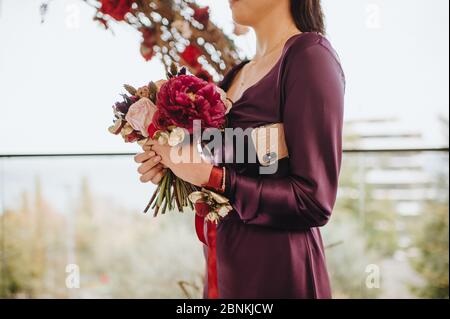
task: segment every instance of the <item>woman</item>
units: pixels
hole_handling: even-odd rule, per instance
[[[230,201],[234,209],[217,227],[217,256],[218,290],[219,298],[331,298],[331,292],[321,236],[318,228],[328,222],[335,202],[341,163],[344,83],[344,76],[337,58],[330,44],[324,37],[324,25],[320,0],[230,0],[235,23],[253,27],[257,37],[257,51],[252,61],[245,61],[234,67],[225,77],[220,85],[234,103],[228,115],[229,127],[245,129],[283,121],[289,157],[280,160],[275,175],[260,175],[256,164],[226,164],[224,170],[207,163],[187,163],[175,164],[170,160],[168,147],[156,145],[144,148],[147,152],[136,155],[136,161],[142,163],[138,170],[142,175],[140,181],[158,183],[164,173],[165,165],[181,178],[196,185],[210,186],[212,174],[225,174],[224,194]]]

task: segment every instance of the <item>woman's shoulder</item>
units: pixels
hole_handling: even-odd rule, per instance
[[[337,54],[330,42],[325,36],[319,33],[315,32],[303,32],[305,33],[300,33],[291,37],[286,43],[283,54],[285,58],[292,59],[307,59],[316,57],[320,57],[323,53],[326,56],[331,57],[335,60],[340,64],[338,55]]]
[[[286,43],[283,54],[283,62],[281,66],[283,69],[290,68],[299,68],[297,67],[307,68],[312,70],[323,69],[327,67],[336,71],[341,75],[345,83],[345,77],[338,54],[336,52],[328,39],[320,33],[312,32],[307,32],[305,33],[301,33],[290,38]]]
[[[319,33],[315,32],[302,32],[304,33],[299,33],[292,36],[286,42],[284,52],[295,49],[298,50],[305,49],[309,47],[314,45],[319,44],[324,40],[325,40],[325,37]]]

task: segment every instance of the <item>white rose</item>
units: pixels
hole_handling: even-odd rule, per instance
[[[168,142],[169,145],[173,147],[174,146],[176,146],[180,144],[184,141],[186,134],[184,129],[176,127],[177,128],[174,128],[170,134]]]

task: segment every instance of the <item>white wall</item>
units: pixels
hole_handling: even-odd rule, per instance
[[[113,25],[113,32],[104,30],[92,21],[93,10],[78,0],[56,0],[51,2],[45,24],[40,24],[39,0],[0,0],[0,153],[84,152],[131,151],[139,150],[136,145],[126,145],[118,138],[109,134],[106,129],[112,120],[111,104],[116,100],[124,82],[138,85],[164,76],[163,68],[158,61],[145,62],[139,55],[139,34],[125,25]],[[325,0],[329,37],[340,55],[347,77],[346,118],[397,115],[412,126],[425,133],[428,138],[424,146],[439,144],[442,132],[435,122],[436,114],[444,114],[448,119],[448,55],[448,0],[423,1],[411,0]],[[213,18],[228,31],[233,30],[227,0],[204,0],[199,2],[211,5]],[[250,54],[254,49],[254,36],[250,34],[238,40],[238,45]]]

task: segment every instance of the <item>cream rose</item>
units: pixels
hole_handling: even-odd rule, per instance
[[[186,134],[185,130],[182,128],[175,127],[170,133],[168,144],[173,147],[174,146],[176,146],[180,144],[184,141]]]

